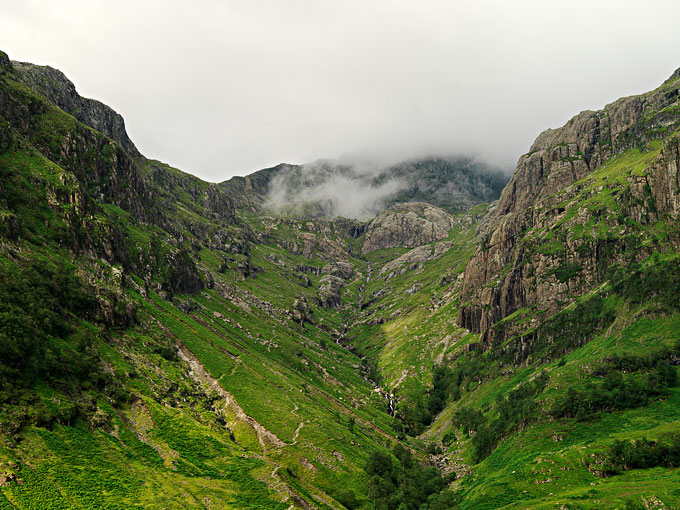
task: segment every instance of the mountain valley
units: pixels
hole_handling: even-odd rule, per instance
[[[600,509],[680,509],[680,229],[680,69],[656,90],[577,115],[562,128],[546,130],[520,159],[512,177],[471,157],[426,157],[369,170],[322,160],[308,165],[282,165],[214,184],[142,155],[127,135],[122,117],[105,104],[81,97],[60,70],[12,61],[0,51],[0,509],[129,508],[349,509],[404,510],[527,508]],[[367,193],[349,205],[352,186]]]

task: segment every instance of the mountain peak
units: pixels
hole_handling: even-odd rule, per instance
[[[675,70],[675,71],[664,83],[666,84],[674,82],[680,79],[680,68],[679,68]]]
[[[123,117],[108,106],[96,100],[85,98],[79,95],[74,84],[70,81],[62,71],[51,67],[22,62],[12,61],[11,63],[19,79],[22,83],[45,96],[51,102],[83,123],[107,136],[122,146],[128,154],[138,158],[141,154],[127,134]]]
[[[0,73],[10,72],[12,69],[12,65],[10,60],[8,56],[5,52],[1,51],[0,52]]]

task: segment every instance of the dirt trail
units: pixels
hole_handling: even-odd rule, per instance
[[[299,434],[305,423],[305,422],[302,418],[297,412],[299,410],[299,406],[286,394],[286,399],[295,407],[290,413],[297,417],[300,421],[295,431],[292,439],[289,445],[296,445],[298,440]]]
[[[178,351],[181,358],[188,363],[191,369],[192,376],[219,394],[225,402],[225,408],[235,414],[237,420],[247,423],[254,429],[265,452],[271,447],[281,448],[287,444],[272,432],[267,429],[255,419],[245,413],[230,393],[223,388],[216,379],[212,377],[198,358],[177,338]]]
[[[313,506],[281,479],[277,478],[276,474],[283,466],[266,454],[271,449],[283,448],[288,445],[256,420],[245,413],[235,400],[206,369],[200,361],[180,340],[175,337],[177,344],[179,356],[189,364],[191,370],[190,374],[193,379],[201,385],[215,391],[222,397],[226,409],[234,413],[236,420],[246,423],[256,432],[259,442],[263,450],[262,456],[256,455],[274,466],[270,476],[271,480],[268,484],[276,491],[287,496],[291,503],[287,510],[292,510],[298,507],[308,510],[313,510]],[[301,422],[296,431],[292,444],[296,443],[298,434],[304,422]]]

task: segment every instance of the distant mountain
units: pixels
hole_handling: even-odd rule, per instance
[[[364,219],[368,219],[393,204],[401,202],[426,202],[452,212],[465,211],[478,204],[491,202],[497,199],[509,178],[508,174],[483,162],[469,157],[460,156],[451,158],[434,157],[411,160],[385,166],[377,166],[373,163],[356,161],[350,164],[331,160],[321,160],[304,165],[292,165],[284,164],[257,172],[246,177],[236,177],[221,184],[222,188],[240,197],[243,205],[316,217],[329,217],[342,216]]]
[[[406,183],[405,187],[389,200],[388,203],[405,202],[426,202],[452,212],[465,211],[478,204],[491,202],[498,199],[502,190],[509,180],[510,174],[476,159],[461,156],[449,158],[439,158],[435,157],[408,161],[392,166],[379,174],[378,181],[395,179]]]

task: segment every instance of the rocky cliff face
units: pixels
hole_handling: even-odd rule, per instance
[[[644,256],[643,236],[638,227],[657,221],[665,214],[678,217],[678,138],[671,136],[680,129],[679,79],[677,71],[663,86],[647,94],[621,99],[596,112],[582,112],[561,128],[547,130],[538,137],[528,153],[520,158],[514,176],[503,191],[497,207],[483,233],[483,241],[466,267],[461,290],[461,302],[466,303],[459,312],[459,324],[481,334],[486,344],[506,338],[512,331],[507,328],[493,328],[494,324],[520,309],[546,310],[549,316],[606,278],[606,269],[611,264],[624,262],[624,253],[632,253],[638,258]],[[639,224],[635,229],[630,223],[630,219]]]
[[[0,87],[0,116],[10,125],[18,144],[29,143],[49,159],[57,163],[63,168],[72,171],[81,185],[81,211],[88,212],[88,196],[115,204],[142,221],[148,221],[154,216],[149,206],[152,202],[151,195],[143,178],[128,154],[118,145],[96,132],[75,121],[69,122],[55,114],[54,107],[41,96],[27,89],[14,86],[8,81],[8,86]],[[5,63],[6,79],[16,80],[20,73],[10,64]]]
[[[435,241],[445,239],[455,224],[454,218],[443,210],[425,203],[407,203],[396,205],[380,213],[370,223],[367,230],[366,237],[362,250],[363,254],[380,249],[398,247],[412,248]]]
[[[585,111],[576,116],[559,129],[549,129],[540,134],[531,147],[530,152],[520,158],[514,176],[502,192],[496,216],[497,224],[506,214],[524,211],[542,199],[562,189],[586,175],[614,155],[647,143],[671,133],[680,126],[680,114],[676,107],[678,103],[678,78],[647,94],[620,99],[599,111]]]
[[[0,53],[0,150],[18,154],[40,155],[54,177],[41,179],[32,178],[26,191],[45,194],[53,215],[47,226],[60,232],[61,242],[76,254],[85,253],[144,275],[144,280],[160,279],[167,291],[195,293],[203,287],[201,275],[185,252],[185,244],[198,241],[227,252],[246,253],[243,231],[231,227],[236,223],[233,200],[218,186],[142,157],[127,137],[122,118],[106,105],[79,97],[70,81],[60,72],[50,68],[11,62],[4,53]],[[154,225],[170,233],[167,246],[160,250],[159,243],[150,243],[140,250],[125,232],[127,222]],[[0,183],[0,205],[16,202],[21,168],[10,165],[5,171],[4,184]],[[30,228],[12,215],[6,215],[0,223],[0,229],[16,239]],[[122,223],[115,208],[120,208],[128,215]]]
[[[60,71],[48,66],[40,66],[33,64],[13,61],[13,66],[19,81],[48,98],[54,104],[80,121],[119,143],[130,156],[137,157],[142,156],[127,134],[123,117],[108,106],[96,100],[81,97],[77,92],[73,83]]]
[[[0,74],[3,74],[12,70],[12,67],[11,62],[7,54],[1,51],[0,52]]]

